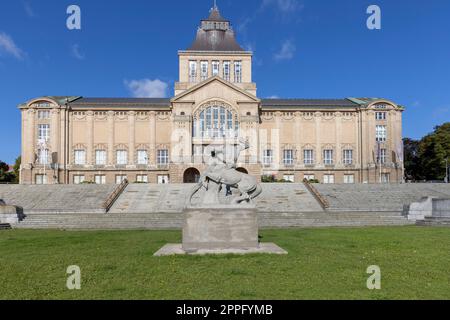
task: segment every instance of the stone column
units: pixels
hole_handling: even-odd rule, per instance
[[[107,114],[108,130],[108,162],[107,162],[109,166],[114,166],[114,118],[115,112],[110,110]]]
[[[151,113],[150,111],[150,125],[149,123],[150,129],[150,154],[149,156],[151,165],[156,165],[156,112],[152,111]]]
[[[37,129],[35,126],[35,124],[36,110],[32,109],[27,110],[28,130],[28,159],[29,163],[33,163],[34,165],[35,159],[35,152]]]
[[[320,112],[316,112],[315,115],[315,125],[316,131],[315,133],[316,141],[315,160],[316,166],[322,164],[322,157],[321,138],[321,121],[322,113]]]
[[[94,151],[94,112],[92,111],[88,111],[86,115],[87,115],[87,151],[86,149],[87,157],[87,165],[94,165],[94,161],[93,157]]]
[[[60,120],[60,110],[58,109],[53,109],[51,113],[51,129],[50,127],[51,134],[51,140],[52,152],[56,152],[59,159],[60,149],[60,128],[59,124]]]
[[[301,112],[296,112],[295,115],[295,142],[296,140],[295,148],[296,148],[294,157],[295,156],[296,157],[295,161],[295,165],[300,165],[301,163],[300,164],[302,157],[302,149],[301,142],[302,144],[301,137]]]
[[[336,112],[335,115],[335,130],[336,128],[335,134],[336,142],[335,140],[336,146],[335,163],[338,165],[342,163],[343,161],[343,152],[341,149],[341,145],[342,125],[342,113],[340,112]]]
[[[128,161],[129,165],[134,165],[135,163],[135,117],[136,113],[134,111],[130,111],[129,113],[128,111],[129,131],[129,150],[128,154],[129,158]]]
[[[230,82],[234,83],[235,82],[234,75],[235,65],[235,61],[230,61]]]

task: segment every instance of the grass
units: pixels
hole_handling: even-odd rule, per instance
[[[286,256],[255,255],[247,256],[214,256],[200,257],[186,256],[156,258],[152,254],[165,244],[181,242],[181,233],[174,231],[147,231],[81,232],[14,230],[0,232],[0,299],[191,299],[195,300],[212,299],[308,299],[450,299],[450,230],[445,228],[387,227],[386,228],[265,230],[261,232],[264,242],[275,242],[290,253]],[[70,291],[66,287],[66,270],[69,265],[77,265],[81,267],[82,279],[81,290]],[[382,289],[377,291],[367,290],[366,283],[368,276],[365,271],[371,264],[380,266],[382,274]]]

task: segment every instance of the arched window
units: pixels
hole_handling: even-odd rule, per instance
[[[239,128],[239,119],[237,115],[230,106],[220,102],[211,102],[200,108],[193,116],[193,137],[212,138],[220,138],[225,137],[232,138],[238,136]]]

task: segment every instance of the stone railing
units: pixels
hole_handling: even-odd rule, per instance
[[[325,210],[329,208],[330,206],[328,200],[324,198],[316,188],[306,179],[303,182],[306,187],[312,194],[316,199],[322,207]]]
[[[113,192],[111,193],[107,199],[103,204],[102,208],[105,209],[106,213],[109,211],[115,202],[119,197],[128,185],[129,183],[130,182],[126,179],[124,179],[121,183],[121,184],[117,186]]]

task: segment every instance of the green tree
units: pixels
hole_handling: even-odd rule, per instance
[[[449,122],[435,128],[434,132],[424,137],[420,142],[418,156],[419,154],[419,165],[425,179],[430,180],[444,180],[446,172],[445,164],[445,160],[450,158],[450,122]]]
[[[407,180],[415,181],[424,179],[423,175],[423,171],[420,165],[419,150],[420,142],[419,140],[415,140],[408,138],[403,139],[404,145],[404,158],[405,176]]]
[[[9,172],[9,165],[2,161],[0,161],[0,183],[10,183],[13,181],[14,177],[13,178],[13,173]]]
[[[17,159],[16,157],[15,163],[13,167],[14,177],[14,183],[19,183],[20,173],[21,160],[21,156],[20,155]]]

